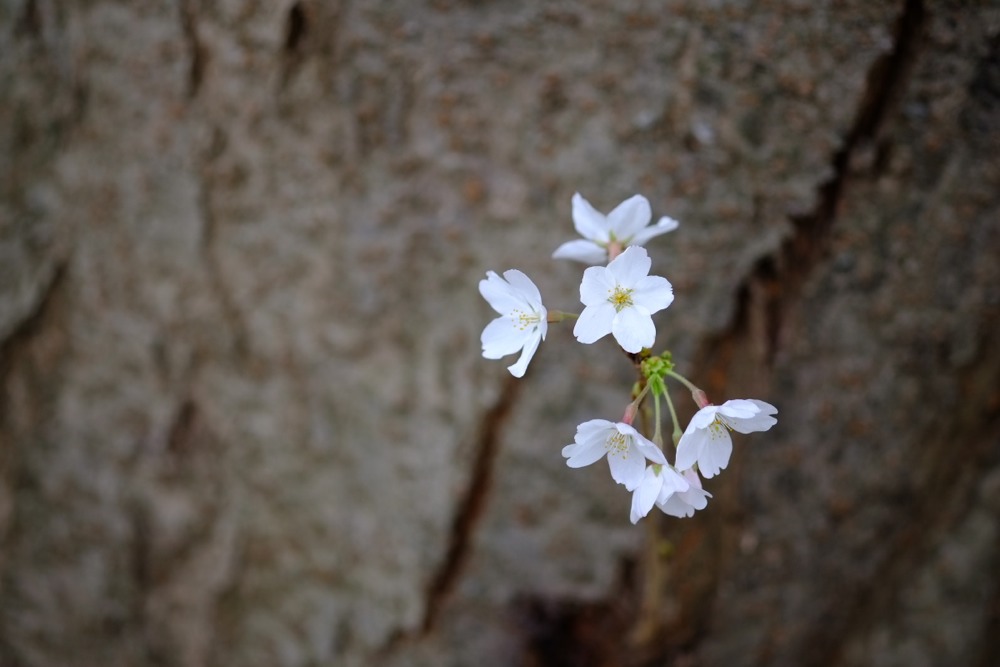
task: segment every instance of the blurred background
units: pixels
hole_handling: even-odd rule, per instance
[[[999,665],[1000,658],[1000,7],[996,1],[580,1],[2,0],[0,6],[0,663],[3,667],[416,665],[735,666]],[[573,237],[569,200],[576,191],[604,212],[638,192],[682,227],[649,243],[654,273],[672,280],[677,300],[656,318],[659,343],[712,399],[759,398],[780,409],[774,430],[738,439],[731,467],[707,484],[712,504],[689,521],[653,513],[635,528],[628,521],[629,497],[600,466],[569,471],[559,453],[581,421],[621,415],[635,374],[611,339],[578,346],[568,324],[554,325],[523,381],[480,356],[479,333],[494,315],[475,288],[486,271],[519,268],[536,280],[550,308],[576,311],[581,265],[548,259],[556,245]],[[674,397],[685,423],[696,406],[679,390]]]

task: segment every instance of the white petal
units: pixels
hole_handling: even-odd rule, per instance
[[[703,450],[710,440],[710,436],[705,429],[691,429],[689,425],[688,430],[683,434],[678,444],[675,462],[675,467],[680,470],[685,470],[691,468],[699,459]]]
[[[672,494],[663,502],[657,502],[657,504],[664,513],[679,518],[685,518],[693,516],[695,509],[677,494]]]
[[[514,353],[521,349],[532,335],[530,332],[523,331],[516,327],[508,317],[499,317],[490,322],[484,329],[481,335],[482,352],[484,357],[490,359],[497,359]]]
[[[702,489],[702,482],[697,472],[692,468],[687,468],[680,474],[689,484],[691,489]],[[680,468],[674,468],[678,470]]]
[[[589,465],[597,461],[606,455],[607,449],[602,439],[594,442],[583,445],[579,445],[573,451],[567,461],[567,465],[572,468],[577,468]],[[563,453],[565,457],[568,448],[564,448]]]
[[[640,519],[646,516],[652,508],[658,497],[662,486],[662,478],[658,476],[652,466],[648,466],[644,473],[643,479],[633,493],[630,515],[630,520],[634,525]]]
[[[645,307],[652,314],[664,309],[670,305],[674,299],[672,286],[668,280],[659,276],[648,276],[639,280],[634,289],[632,296],[634,304]]]
[[[776,417],[759,414],[750,418],[737,420],[728,418],[727,422],[735,431],[746,434],[747,433],[767,431],[777,423]]]
[[[508,367],[509,372],[515,377],[519,378],[523,377],[527,367],[539,346],[541,339],[541,335],[537,333],[529,338],[525,344],[521,355],[516,363]]]
[[[703,447],[698,458],[698,465],[701,475],[707,479],[713,477],[728,465],[732,452],[733,447],[731,438],[726,428],[720,428],[712,438]]]
[[[766,402],[755,399],[748,399],[757,406],[760,410],[762,414],[767,415],[773,415],[778,413],[778,409],[774,406]]]
[[[629,447],[624,452],[610,451],[608,457],[612,477],[617,482],[624,485],[628,491],[633,491],[641,481],[646,467],[645,458],[633,447]]]
[[[660,475],[662,480],[662,486],[658,500],[665,500],[671,494],[685,492],[691,488],[689,482],[672,467],[668,465],[664,465],[661,469]]]
[[[508,282],[512,288],[525,297],[525,299],[537,307],[542,305],[542,299],[539,290],[532,280],[522,272],[516,269],[511,269],[504,272],[504,277]]]
[[[605,263],[607,259],[607,250],[603,247],[594,242],[582,239],[569,241],[559,246],[551,257],[558,259],[569,259],[581,262],[590,265],[600,265]]]
[[[615,282],[625,288],[633,288],[640,280],[648,275],[651,265],[651,261],[646,250],[638,246],[629,246],[607,266],[608,271],[613,275]]]
[[[700,409],[692,418],[686,431],[691,431],[695,429],[705,429],[716,419],[716,415],[719,407],[711,404]],[[683,469],[689,466],[678,466],[679,469]]]
[[[583,310],[574,327],[573,333],[579,342],[586,344],[592,344],[609,333],[611,333],[612,323],[616,315],[614,307],[608,302],[592,306],[588,306]]]
[[[689,491],[677,494],[685,502],[695,510],[700,510],[705,508],[708,503],[707,498],[713,497],[710,493],[699,488],[691,488]]]
[[[626,242],[647,225],[651,218],[651,209],[648,200],[641,195],[635,195],[620,204],[608,214],[607,219],[609,229],[619,241]]]
[[[643,347],[651,347],[655,341],[655,328],[648,310],[640,306],[633,306],[625,308],[614,316],[611,326],[611,331],[619,345],[629,353],[639,353]]]
[[[634,235],[630,243],[633,245],[643,245],[651,239],[657,236],[676,230],[679,225],[678,221],[668,217],[664,216],[654,225],[644,228]]]
[[[578,441],[601,434],[607,431],[611,431],[616,429],[616,423],[603,419],[593,419],[582,423],[577,426],[576,435],[576,440]]]
[[[733,401],[728,401],[720,407],[720,412],[727,417],[726,422],[736,431],[742,433],[760,432],[768,430],[778,422],[772,415],[778,411],[774,406],[764,402],[751,399],[738,399]],[[749,416],[739,416],[731,415],[733,402],[737,404],[739,408],[743,408],[740,414],[744,414],[751,409],[755,412]]]
[[[692,485],[687,491],[677,492],[667,497],[662,492],[655,503],[667,514],[681,518],[692,516],[696,510],[704,509],[707,505],[708,500],[712,495],[700,487],[700,481],[696,486],[690,475],[697,479],[697,474],[690,470],[685,472],[685,476]]]
[[[592,207],[590,203],[577,192],[572,199],[572,215],[575,229],[583,238],[605,244],[609,241],[608,230],[608,224],[605,216]]]
[[[732,399],[727,401],[718,407],[718,412],[726,417],[731,417],[739,419],[743,419],[750,418],[760,412],[760,408],[752,401],[745,399]]]
[[[523,309],[528,305],[523,296],[518,293],[504,280],[494,272],[488,271],[486,280],[479,281],[479,291],[494,310],[503,315],[507,314],[516,309]]]
[[[598,266],[592,266],[584,271],[580,287],[580,300],[586,306],[593,306],[603,303],[607,303],[617,285],[614,277],[606,267]]]
[[[639,434],[634,441],[639,452],[646,458],[655,463],[663,465],[668,464],[661,450],[652,442]]]

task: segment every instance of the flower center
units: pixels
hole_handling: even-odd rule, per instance
[[[620,286],[616,286],[613,292],[608,298],[608,300],[615,308],[618,313],[625,308],[633,305],[633,301],[632,297],[633,289],[625,289]]]
[[[721,417],[717,415],[714,422],[711,423],[708,428],[710,435],[713,439],[718,438],[722,438],[726,433],[726,431],[733,431],[733,428]]]
[[[516,308],[509,315],[515,327],[522,332],[532,326],[536,325],[540,322],[540,318],[539,314],[534,312],[529,313]]]
[[[625,458],[629,447],[629,437],[619,432],[616,432],[608,438],[605,444],[609,454],[618,454]]]

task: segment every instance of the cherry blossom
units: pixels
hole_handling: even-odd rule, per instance
[[[575,229],[584,238],[566,242],[559,246],[553,254],[553,258],[570,259],[593,265],[603,264],[608,260],[610,247],[615,246],[617,252],[629,246],[641,246],[654,237],[675,230],[680,224],[674,219],[664,216],[654,225],[649,225],[651,218],[651,208],[647,199],[640,195],[635,195],[621,203],[606,216],[598,211],[577,192],[572,199],[572,215]]]
[[[678,469],[685,470],[697,463],[699,472],[706,478],[711,478],[727,467],[732,451],[731,431],[745,433],[767,431],[778,421],[772,416],[778,412],[773,405],[754,399],[735,399],[718,406],[710,405],[701,408],[693,417],[678,444],[676,465]]]
[[[692,517],[696,510],[704,509],[711,494],[703,489],[701,481],[696,471],[689,469],[680,474],[688,484],[688,489],[667,494],[661,492],[656,501],[656,505],[666,514],[680,518]]]
[[[508,367],[511,374],[519,378],[523,376],[529,363],[547,332],[547,312],[542,303],[540,293],[535,284],[521,271],[513,269],[504,272],[503,278],[491,271],[487,271],[487,278],[479,282],[479,291],[489,304],[500,315],[486,326],[481,335],[482,353],[485,358],[496,359],[521,351],[521,355],[516,363]]]
[[[647,515],[655,503],[666,502],[677,493],[689,491],[690,483],[671,466],[667,465],[651,465],[646,467],[643,478],[633,492],[630,516],[630,520],[634,524]]]
[[[656,332],[651,315],[669,306],[674,299],[671,283],[661,276],[649,276],[651,261],[645,249],[636,245],[628,248],[605,267],[594,266],[585,270],[580,289],[580,298],[585,307],[574,327],[574,334],[580,343],[590,344],[611,333],[624,350],[634,353],[653,345]]]
[[[613,479],[631,492],[642,482],[647,459],[657,464],[666,465],[666,460],[661,450],[631,426],[623,422],[613,422],[601,419],[594,419],[578,425],[574,443],[563,448],[562,454],[567,460],[567,465],[572,468],[584,467],[593,463],[603,457],[607,457]]]

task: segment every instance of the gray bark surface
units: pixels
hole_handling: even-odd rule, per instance
[[[4,0],[0,4],[0,665],[11,666],[601,665],[992,666],[1000,663],[1000,49],[1000,6],[987,1],[549,2],[243,0],[151,2]],[[492,316],[475,287],[486,271],[518,267],[537,280],[549,308],[576,311],[581,266],[549,260],[553,248],[573,236],[569,201],[577,190],[604,211],[638,191],[683,225],[649,244],[655,272],[672,280],[677,299],[657,320],[659,341],[714,401],[755,396],[779,407],[773,431],[738,439],[731,467],[707,484],[713,502],[690,521],[652,515],[636,528],[628,522],[629,496],[599,467],[569,471],[559,453],[581,421],[620,415],[635,373],[610,340],[581,347],[565,324],[554,326],[523,381],[480,356],[479,333]],[[678,391],[683,420],[695,407]]]

